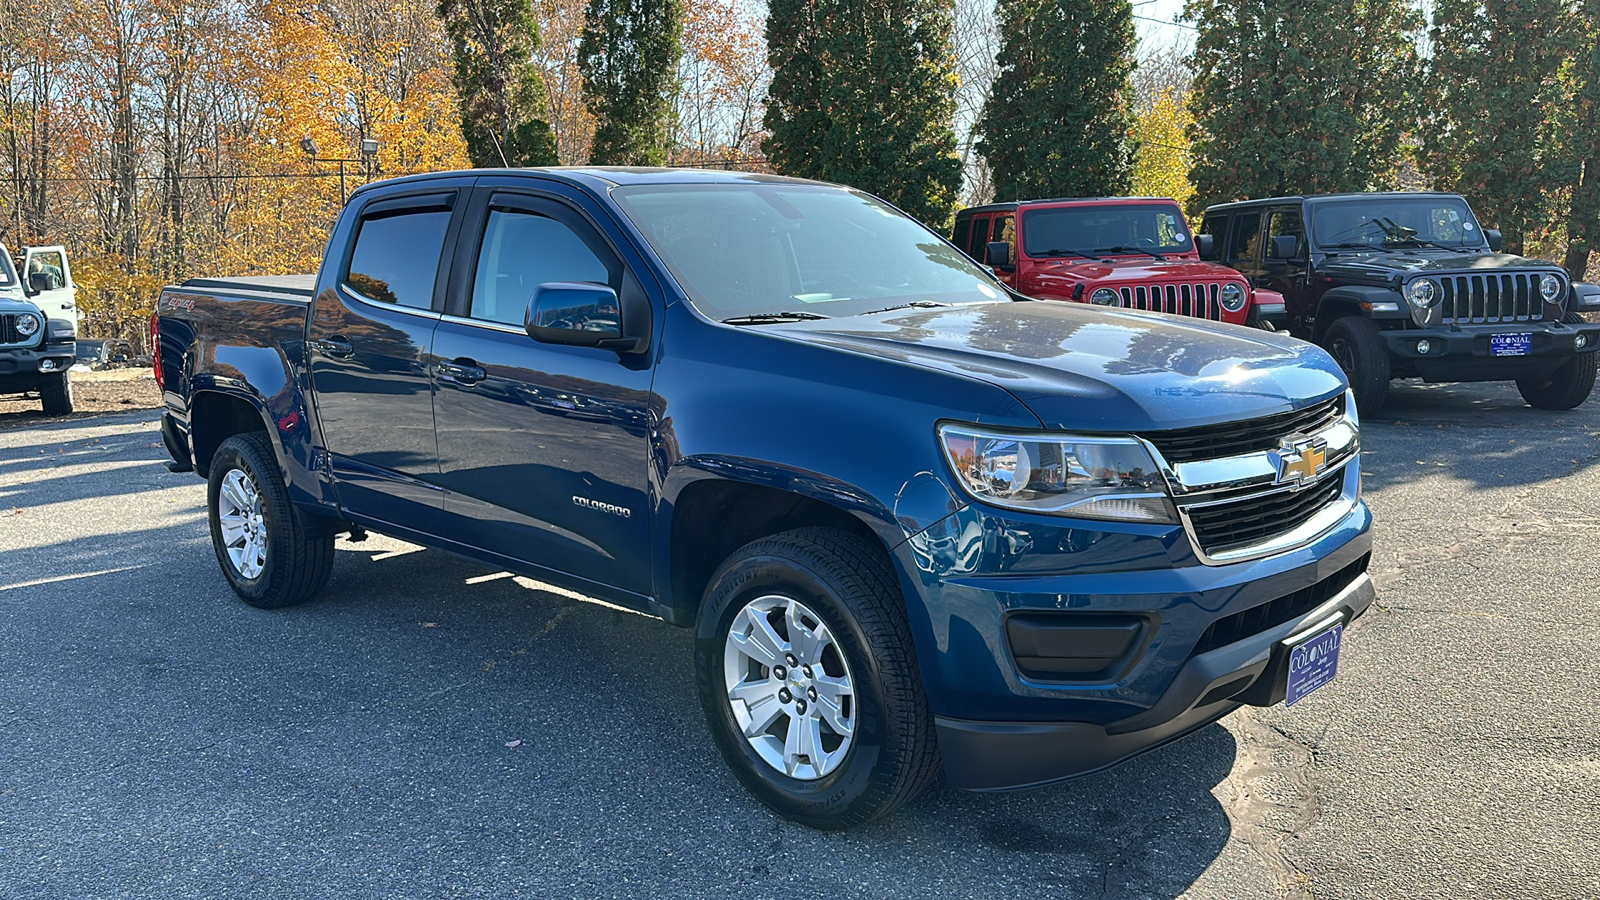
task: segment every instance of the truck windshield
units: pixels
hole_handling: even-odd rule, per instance
[[[1384,247],[1433,245],[1445,248],[1479,248],[1486,244],[1481,229],[1464,201],[1457,197],[1422,196],[1414,197],[1367,196],[1316,202],[1311,211],[1312,238],[1319,247],[1353,249],[1363,246],[1379,249]]]
[[[734,319],[746,324],[856,315],[895,307],[966,304],[1000,300],[1005,294],[993,277],[936,234],[880,201],[853,191],[823,186],[752,183],[703,185],[637,185],[616,189],[612,195],[645,237],[701,312],[720,321]]]
[[[9,253],[4,246],[0,244],[0,287],[8,287],[16,283],[16,276]]]
[[[1030,257],[1063,255],[1064,250],[1113,253],[1181,253],[1190,250],[1191,240],[1183,216],[1176,205],[1140,203],[1024,209],[1022,213],[1022,252]]]

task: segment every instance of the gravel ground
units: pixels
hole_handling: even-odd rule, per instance
[[[152,373],[146,367],[92,371],[72,370],[75,413],[67,417],[48,417],[43,414],[37,397],[28,398],[11,395],[0,396],[0,429],[92,416],[100,413],[159,408],[161,398]]]

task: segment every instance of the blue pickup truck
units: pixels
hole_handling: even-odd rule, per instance
[[[247,604],[273,608],[311,599],[329,580],[336,535],[375,531],[475,558],[694,629],[697,688],[716,745],[744,785],[779,813],[817,828],[848,828],[885,814],[919,793],[940,770],[955,788],[1001,791],[1091,773],[1200,728],[1240,706],[1294,702],[1335,675],[1343,629],[1371,605],[1369,513],[1361,499],[1357,413],[1338,365],[1318,347],[1256,329],[1018,297],[943,238],[879,200],[848,188],[781,178],[680,169],[477,170],[402,178],[357,190],[335,226],[318,276],[189,281],[163,290],[152,326],[172,466],[207,478],[210,531],[223,575]]]

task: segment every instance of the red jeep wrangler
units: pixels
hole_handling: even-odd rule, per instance
[[[1201,259],[1210,254],[1211,235],[1192,237],[1177,202],[1161,198],[1075,198],[1000,203],[965,209],[957,214],[952,240],[978,262],[991,266],[1002,280],[1021,293],[1039,299],[1056,299],[1169,313],[1274,329],[1285,319],[1284,299],[1279,293],[1255,288],[1237,270]]]

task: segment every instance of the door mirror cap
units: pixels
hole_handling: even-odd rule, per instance
[[[1005,269],[1013,264],[1011,257],[1011,247],[1009,243],[1002,241],[991,241],[986,244],[986,258],[990,266],[999,269]]]
[[[621,352],[630,352],[640,349],[641,338],[625,336],[621,302],[616,291],[608,286],[584,282],[553,282],[540,284],[534,291],[525,317],[525,331],[536,341],[552,344],[593,347]]]
[[[1503,238],[1500,230],[1495,228],[1484,229],[1484,233],[1488,243],[1489,249],[1493,252],[1500,252],[1503,245]]]
[[[1298,253],[1299,245],[1299,237],[1292,235],[1281,235],[1273,238],[1271,246],[1273,259],[1294,259]]]
[[[1195,237],[1195,244],[1198,254],[1201,259],[1210,260],[1214,258],[1215,244],[1214,236],[1209,234],[1200,234]]]

